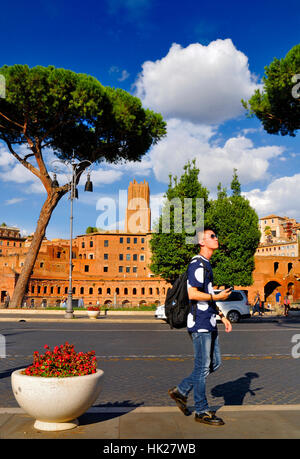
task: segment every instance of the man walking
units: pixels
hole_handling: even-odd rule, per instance
[[[217,294],[214,293],[213,286],[213,275],[211,266],[209,261],[214,251],[218,249],[219,245],[217,236],[212,228],[205,228],[202,232],[198,233],[198,240],[200,247],[200,251],[199,255],[193,258],[188,268],[188,279],[187,284],[190,303],[190,311],[187,321],[187,328],[193,342],[194,352],[194,367],[193,372],[176,387],[172,388],[168,392],[170,396],[185,415],[189,415],[190,413],[186,405],[188,396],[192,389],[194,390],[195,414],[195,421],[216,426],[225,424],[222,419],[216,416],[214,411],[209,410],[206,395],[206,377],[211,373],[217,370],[221,363],[216,316],[218,314],[225,327],[226,332],[230,332],[232,328],[231,324],[219,310],[215,302],[227,299],[230,294],[230,289],[227,289]]]

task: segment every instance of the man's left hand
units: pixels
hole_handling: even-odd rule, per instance
[[[232,326],[231,322],[227,319],[228,318],[222,317],[222,319],[221,319],[225,327],[225,331],[229,333],[230,332],[232,331]]]

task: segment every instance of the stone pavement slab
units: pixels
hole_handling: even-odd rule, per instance
[[[244,406],[223,406],[218,411],[218,415],[222,417],[225,422],[224,426],[214,427],[202,424],[196,423],[193,415],[186,417],[175,407],[140,407],[133,409],[127,407],[109,408],[92,408],[79,418],[79,426],[72,430],[60,432],[44,432],[36,430],[33,426],[34,419],[30,417],[20,409],[0,409],[0,439],[63,439],[140,440],[169,440],[228,439],[300,439],[300,405],[264,405],[256,406],[246,405]]]

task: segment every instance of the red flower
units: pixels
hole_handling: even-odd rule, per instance
[[[49,346],[45,344],[44,348],[47,350],[44,355],[40,355],[36,350],[34,354],[33,364],[24,370],[23,374],[38,376],[55,377],[60,377],[77,376],[94,373],[96,372],[96,362],[95,351],[91,351],[86,353],[82,352],[76,353],[74,349],[74,345],[70,345],[67,341],[64,345],[56,346],[54,347],[53,351],[49,350]]]

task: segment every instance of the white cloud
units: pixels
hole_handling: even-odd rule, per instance
[[[105,169],[96,169],[91,171],[91,181],[96,185],[104,185],[111,184],[117,181],[121,178],[122,174],[122,171],[120,171],[112,169],[109,170]],[[84,184],[86,181],[86,174],[81,177],[81,184]]]
[[[144,105],[162,113],[164,117],[191,121],[192,123],[218,124],[241,115],[244,110],[241,104],[241,99],[248,99],[258,86],[248,67],[248,59],[246,55],[237,50],[230,39],[219,39],[205,46],[198,43],[190,44],[186,49],[177,44],[172,45],[167,55],[160,60],[154,62],[148,61],[143,64],[141,73],[136,82],[136,95],[142,99]]]
[[[126,70],[122,70],[121,75],[118,79],[118,81],[122,82],[123,81],[124,81],[129,78],[130,75],[128,71],[125,69]]]
[[[13,205],[24,201],[25,198],[12,198],[7,200],[6,200],[4,204],[7,205]]]
[[[258,189],[254,189],[248,192],[242,193],[248,200],[249,198],[250,203],[256,210],[259,216],[262,217],[273,213],[282,216],[293,216],[298,222],[300,219],[300,206],[299,202],[300,188],[300,174],[294,174],[296,175],[282,177],[275,180],[271,183],[268,186],[264,191]]]
[[[153,147],[150,154],[154,173],[158,181],[168,183],[170,173],[181,177],[184,165],[189,161],[196,159],[196,164],[200,171],[200,180],[202,184],[210,189],[216,190],[219,181],[225,186],[231,182],[234,167],[238,170],[238,174],[241,184],[246,184],[266,178],[268,174],[269,161],[273,158],[278,157],[284,152],[284,147],[272,146],[255,147],[252,141],[244,136],[234,137],[227,140],[223,145],[219,145],[213,138],[219,132],[210,126],[198,125],[189,122],[173,119],[168,122],[168,136]]]

